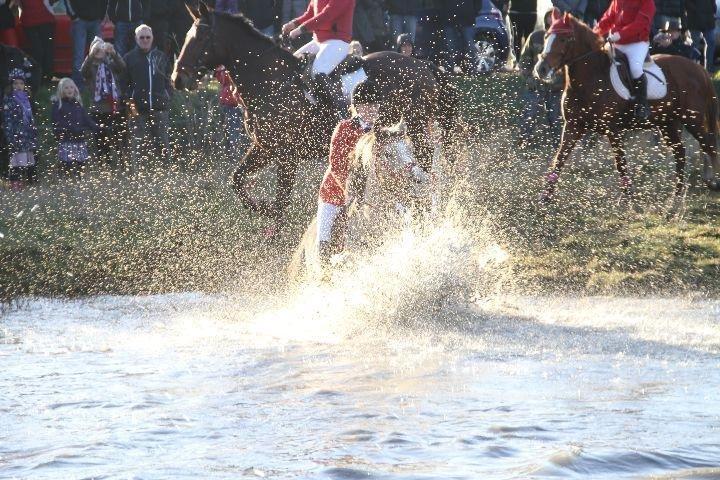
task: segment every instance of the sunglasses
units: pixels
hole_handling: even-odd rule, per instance
[[[142,39],[152,39],[152,37],[150,36],[140,36],[137,38]]]

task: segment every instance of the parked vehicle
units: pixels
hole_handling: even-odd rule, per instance
[[[474,65],[464,66],[466,73],[477,74],[483,74],[488,73],[503,66],[507,60],[510,49],[510,37],[501,13],[490,0],[483,0],[481,10],[475,20],[475,32],[474,36],[475,60]],[[427,59],[442,65],[442,52],[446,50],[445,43],[437,9],[425,9],[419,16],[416,34],[415,52],[418,57]],[[449,52],[452,56],[457,58],[463,52]]]
[[[56,24],[54,42],[54,74],[61,76],[70,76],[72,72],[72,55],[73,45],[71,31],[71,24],[72,22],[65,9],[65,3],[61,1],[53,4],[53,11],[55,15]],[[102,23],[101,28],[101,35],[104,40],[111,41],[114,37],[114,26],[109,20]],[[28,50],[28,42],[22,29],[22,26],[18,20],[15,27],[20,48],[27,52]]]

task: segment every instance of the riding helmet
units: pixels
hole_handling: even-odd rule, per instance
[[[355,105],[359,104],[380,103],[382,99],[382,94],[381,90],[376,82],[372,80],[365,80],[354,87],[352,94],[352,104]]]
[[[396,40],[396,47],[398,51],[399,51],[402,46],[402,45],[407,44],[414,48],[414,44],[412,38],[412,36],[408,33],[399,34]]]

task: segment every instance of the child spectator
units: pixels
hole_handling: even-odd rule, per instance
[[[215,77],[221,86],[219,94],[219,100],[225,128],[225,133],[226,147],[229,148],[230,158],[233,158],[240,154],[240,149],[243,142],[244,114],[237,88],[224,66],[219,66],[215,71]]]
[[[37,131],[34,121],[29,97],[25,89],[25,73],[19,69],[12,69],[10,76],[11,84],[4,100],[3,111],[3,128],[9,152],[9,169],[8,173],[11,189],[18,191],[23,189],[26,181],[35,180],[35,164],[34,151],[37,146]]]
[[[396,42],[396,48],[397,52],[402,54],[406,56],[413,56],[414,50],[414,45],[411,34],[406,33],[398,35]]]
[[[91,44],[89,54],[82,65],[81,72],[92,98],[92,103],[90,111],[94,120],[98,126],[95,136],[96,147],[99,156],[111,157],[113,152],[120,152],[124,135],[124,117],[121,110],[122,103],[119,88],[120,79],[125,74],[125,62],[114,49],[113,45],[96,36]]]
[[[52,108],[53,131],[58,141],[58,158],[61,169],[64,173],[77,175],[81,174],[87,162],[88,152],[83,132],[90,130],[97,131],[97,126],[82,106],[78,88],[72,79],[67,77],[60,80],[57,89],[57,98]]]
[[[361,43],[358,40],[354,40],[350,42],[349,49],[349,53],[355,57],[361,58],[364,54],[364,50]]]

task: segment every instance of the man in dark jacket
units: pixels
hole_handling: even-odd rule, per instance
[[[585,12],[585,21],[589,26],[594,27],[595,25],[600,19],[608,8],[611,0],[588,0],[587,5]]]
[[[71,27],[71,33],[73,41],[73,54],[72,77],[79,88],[83,88],[84,84],[80,70],[85,57],[85,52],[88,45],[99,32],[101,22],[104,18],[107,12],[108,6],[108,0],[64,0],[67,12],[72,20]]]
[[[449,63],[446,67],[452,69],[457,52],[462,52],[466,62],[473,66],[476,55],[474,40],[475,31],[474,24],[477,16],[482,7],[482,0],[443,0],[442,8],[440,14],[446,45],[446,51],[447,59]]]
[[[537,0],[510,0],[509,7],[509,16],[513,31],[513,52],[516,58],[520,58],[521,48],[524,42],[530,35],[534,31],[537,19]]]
[[[164,163],[169,162],[168,114],[171,91],[170,75],[173,67],[172,63],[165,54],[153,45],[153,33],[150,27],[144,24],[135,29],[137,46],[124,57],[127,71],[124,91],[128,101],[130,124],[132,134],[131,167],[135,171],[144,159],[146,164],[149,159],[161,158]]]
[[[238,7],[240,11],[251,20],[256,28],[268,36],[273,36],[276,32],[276,24],[279,19],[280,13],[280,5],[279,1],[273,0],[238,0]]]
[[[412,41],[414,41],[417,24],[417,18],[419,7],[417,0],[388,0],[387,5],[390,18],[390,25],[392,38],[396,38],[400,35],[406,33],[410,35]]]
[[[717,6],[715,0],[693,0],[686,3],[687,13],[687,24],[690,31],[694,47],[702,53],[702,61],[708,71],[712,73],[715,71],[714,61],[715,49],[715,16]]]
[[[110,0],[108,8],[108,15],[115,26],[114,37],[114,44],[116,52],[122,57],[130,50],[134,30],[142,23],[146,20],[145,16],[149,7],[149,0]]]

